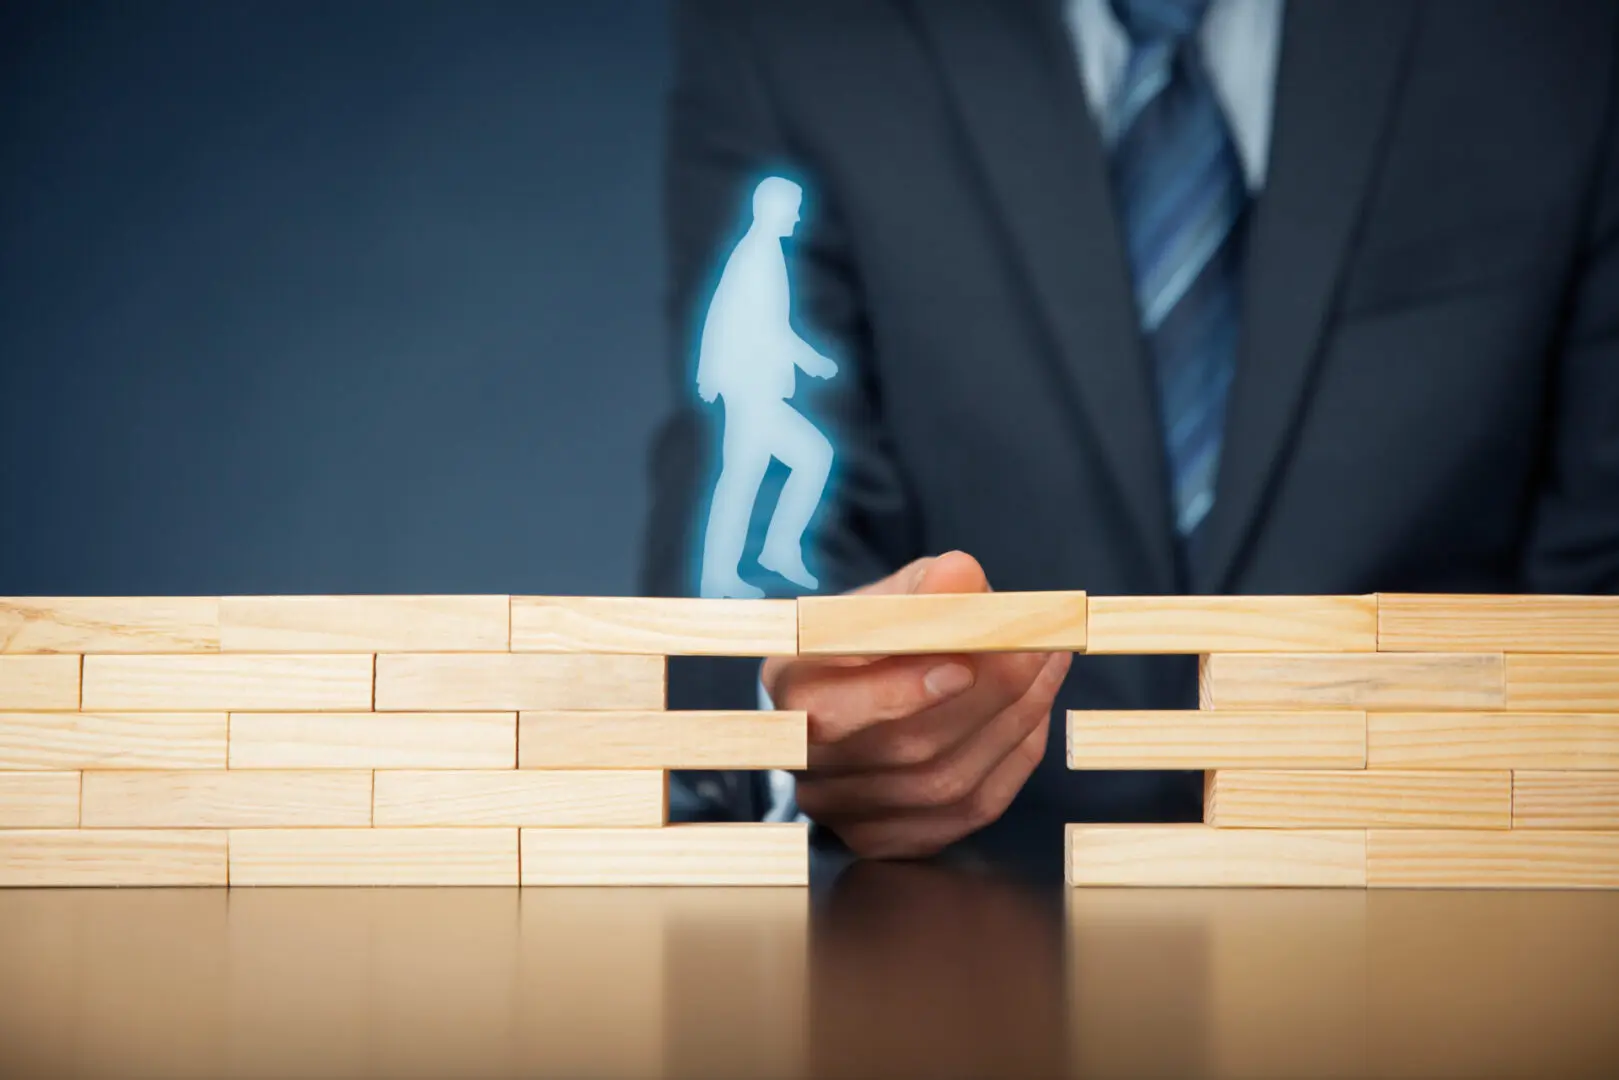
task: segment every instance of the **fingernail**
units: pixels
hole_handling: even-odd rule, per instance
[[[962,692],[972,685],[974,676],[970,668],[960,664],[951,663],[938,666],[927,672],[923,679],[924,687],[932,696],[941,698]]]

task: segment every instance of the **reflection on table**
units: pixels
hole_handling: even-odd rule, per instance
[[[1619,894],[1536,893],[1093,890],[1070,892],[924,864],[856,864],[822,897],[794,889],[445,890],[133,890],[0,892],[0,1075],[323,1076],[1003,1076],[1616,1075],[1619,1062]]]

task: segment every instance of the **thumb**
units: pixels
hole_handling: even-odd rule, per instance
[[[911,592],[919,594],[950,593],[982,593],[992,591],[982,566],[973,556],[961,551],[950,551],[930,560],[920,571]]]
[[[929,556],[917,559],[887,577],[853,590],[858,595],[884,595],[989,592],[990,588],[981,566],[972,556],[960,551],[951,551],[938,556]]]

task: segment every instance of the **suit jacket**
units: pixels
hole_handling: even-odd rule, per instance
[[[1325,0],[1291,4],[1284,14],[1269,174],[1249,227],[1242,334],[1214,507],[1202,530],[1197,563],[1179,568],[1155,403],[1100,145],[1056,0],[751,3],[689,3],[676,12],[677,75],[669,102],[666,208],[680,406],[656,439],[645,586],[653,595],[687,592],[716,435],[689,388],[691,330],[756,179],[773,171],[801,180],[808,194],[793,263],[799,317],[845,365],[843,375],[803,406],[831,423],[838,454],[832,495],[813,531],[826,592],[877,578],[919,555],[957,548],[976,555],[999,590],[1084,588],[1095,594],[1619,591],[1619,4]],[[1059,711],[1043,763],[988,839],[1055,850],[1063,821],[1197,819],[1199,778],[1185,774],[1072,773],[1064,767]],[[1188,658],[1077,657],[1058,708],[1182,708],[1195,704],[1194,663]],[[679,665],[670,678],[673,704],[750,706],[755,667],[711,664]]]

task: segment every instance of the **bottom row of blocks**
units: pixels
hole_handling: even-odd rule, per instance
[[[801,824],[696,824],[656,828],[567,829],[467,828],[187,829],[24,829],[0,831],[0,885],[24,887],[286,885],[290,886],[437,885],[806,885],[808,881],[808,827]]]
[[[1191,823],[1187,825],[1069,825],[1067,832],[1067,874],[1071,886],[1142,886],[1500,888],[1619,888],[1619,831],[1468,829],[1225,829]]]

